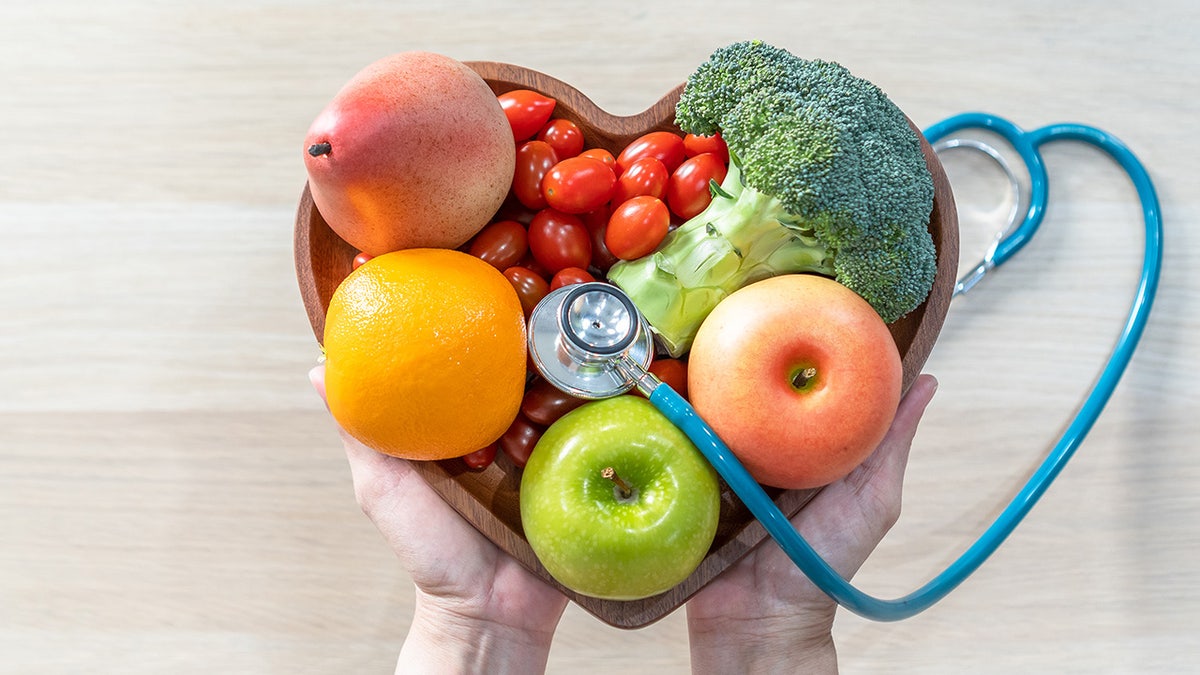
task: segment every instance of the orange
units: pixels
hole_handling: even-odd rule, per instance
[[[526,351],[524,314],[516,292],[508,280],[491,265],[469,254],[449,249],[408,249],[377,256],[350,273],[336,289],[327,312],[324,336],[327,403],[334,418],[351,435],[379,452],[409,459],[432,460],[463,456],[496,441],[517,416],[525,385]]]

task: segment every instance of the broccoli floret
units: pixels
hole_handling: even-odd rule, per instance
[[[720,300],[742,286],[775,274],[809,272],[830,275],[865,298],[887,323],[895,322],[923,302],[932,286],[936,265],[935,250],[928,228],[933,199],[933,185],[917,134],[899,108],[874,84],[855,76],[838,63],[804,59],[756,40],[719,48],[689,76],[676,108],[676,122],[683,132],[707,135],[720,132],[731,152],[730,170],[707,209],[672,231],[653,255],[613,266],[608,278],[627,291],[669,351],[676,356],[687,350],[700,323]]]

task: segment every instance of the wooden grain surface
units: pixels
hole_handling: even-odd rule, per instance
[[[611,113],[632,114],[659,98],[716,45],[756,36],[809,56],[838,60],[884,87],[919,126],[970,108],[997,112],[1029,127],[1065,119],[1096,124],[1117,134],[1150,166],[1166,219],[1166,261],[1155,314],[1125,379],[1073,462],[1013,538],[959,590],[920,617],[889,625],[841,614],[835,630],[845,673],[1194,672],[1200,618],[1198,409],[1200,204],[1195,179],[1199,11],[1185,0],[1142,2],[785,3],[623,2],[586,4],[466,2],[453,4],[216,2],[192,5],[127,1],[6,4],[0,10],[0,126],[6,134],[0,172],[0,499],[0,673],[390,673],[411,612],[411,584],[354,503],[343,453],[305,374],[317,355],[294,275],[290,233],[303,176],[301,140],[310,121],[343,81],[370,60],[399,49],[432,49],[460,58],[518,63],[570,82]],[[909,592],[952,559],[982,530],[1031,469],[1085,392],[1116,336],[1136,276],[1141,240],[1135,195],[1118,171],[1093,150],[1066,144],[1046,150],[1053,197],[1043,229],[1019,256],[955,305],[927,367],[942,383],[913,449],[902,519],[856,580],[884,597]],[[553,673],[686,673],[687,650],[682,611],[637,632],[610,628],[573,605],[562,621],[549,664]],[[987,245],[1001,185],[986,165],[965,157],[945,161],[961,210],[963,259]]]

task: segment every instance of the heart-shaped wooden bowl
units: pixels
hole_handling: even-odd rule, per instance
[[[415,463],[426,479],[446,501],[494,543],[601,620],[619,628],[643,627],[671,613],[721,572],[748,553],[768,536],[764,528],[728,489],[723,492],[719,530],[707,557],[688,579],[664,594],[636,601],[611,601],[582,596],[561,586],[543,569],[522,533],[519,509],[520,470],[501,453],[494,464],[482,471],[470,470],[460,459]],[[497,94],[516,89],[535,89],[557,100],[554,116],[571,120],[581,127],[590,147],[604,147],[615,153],[643,133],[655,130],[679,131],[674,125],[674,110],[682,84],[641,114],[621,117],[603,111],[574,87],[539,72],[512,65],[492,62],[469,62],[469,66],[479,73]],[[940,332],[951,298],[958,265],[958,225],[954,201],[945,172],[932,148],[922,139],[922,145],[935,185],[934,207],[929,227],[937,249],[937,274],[934,288],[923,306],[889,327],[903,357],[904,387],[908,387],[921,370]],[[316,339],[322,341],[326,311],[337,285],[350,273],[357,251],[337,236],[314,206],[307,184],[301,194],[294,230],[295,267],[302,296]],[[771,496],[783,512],[793,516],[817,491],[771,491]]]

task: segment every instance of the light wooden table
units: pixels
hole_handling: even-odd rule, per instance
[[[756,36],[808,56],[838,60],[884,87],[920,126],[967,109],[991,110],[1029,127],[1060,120],[1086,121],[1117,133],[1143,158],[1157,181],[1167,228],[1166,266],[1155,314],[1123,383],[1079,454],[1020,530],[985,567],[945,601],[912,620],[887,625],[841,615],[836,633],[844,672],[1182,672],[1194,669],[1200,646],[1199,452],[1200,206],[1196,177],[1200,12],[1187,0],[1138,2],[707,2],[507,3],[474,1],[435,8],[392,2],[331,3],[7,2],[0,11],[0,131],[0,673],[389,673],[411,612],[411,585],[353,501],[344,455],[305,374],[318,355],[293,280],[291,222],[302,182],[301,139],[311,119],[347,77],[376,57],[408,48],[521,64],[572,82],[612,112],[635,113],[673,86],[716,45]],[[1012,493],[1080,399],[1114,339],[1136,276],[1141,237],[1134,193],[1115,167],[1094,151],[1069,145],[1046,151],[1054,187],[1044,229],[1020,256],[955,305],[928,368],[943,384],[914,446],[903,518],[857,579],[861,587],[888,597],[912,590],[964,549]],[[552,673],[676,673],[688,670],[682,611],[640,631],[613,630],[572,606],[563,620],[549,664]],[[964,258],[978,256],[988,238],[972,214],[995,205],[997,184],[985,170],[960,161],[950,167],[964,210]]]

